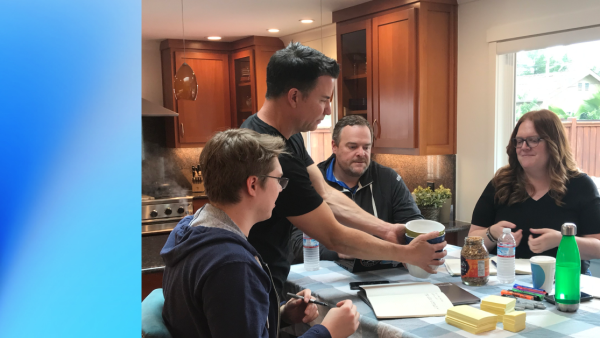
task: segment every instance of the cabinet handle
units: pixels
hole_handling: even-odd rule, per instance
[[[182,136],[186,135],[185,134],[184,127],[183,123],[181,123]]]
[[[373,130],[374,136],[373,134],[374,139],[377,139],[377,133],[375,129],[377,124],[377,120],[376,118],[373,122]]]

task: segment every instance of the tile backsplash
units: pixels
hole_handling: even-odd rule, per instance
[[[199,164],[199,158],[202,148],[166,148],[165,123],[164,118],[160,117],[142,117],[142,136],[143,140],[142,147],[142,194],[150,195],[154,195],[158,184],[167,183],[176,191],[181,190],[182,194],[192,189],[192,178],[191,167]]]
[[[411,192],[418,186],[426,187],[428,182],[434,182],[436,189],[440,185],[450,189],[452,193],[452,204],[456,211],[456,201],[455,197],[456,185],[456,155],[436,155],[424,156],[402,155],[374,154],[371,156],[375,161],[396,171],[401,177]]]

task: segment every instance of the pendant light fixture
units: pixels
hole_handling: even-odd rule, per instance
[[[182,37],[184,50],[183,55],[183,62],[182,66],[178,69],[175,75],[174,84],[174,93],[177,100],[190,100],[195,101],[197,97],[198,91],[198,85],[197,80],[195,74],[192,69],[185,61],[185,33],[184,29],[183,8],[183,0],[181,0],[182,18]]]

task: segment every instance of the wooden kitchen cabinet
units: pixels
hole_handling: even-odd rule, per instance
[[[232,61],[230,67],[231,69],[230,76],[232,99],[231,105],[234,109],[233,119],[234,124],[238,127],[251,115],[257,112],[256,101],[256,91],[254,66],[254,51],[250,49],[231,54]]]
[[[186,47],[185,56],[183,48],[174,47],[162,49],[163,94],[164,106],[177,112],[180,116],[166,118],[167,147],[200,147],[208,141],[215,132],[231,128],[231,115],[229,73],[229,55],[228,51],[210,50],[200,50]],[[173,82],[175,74],[184,61],[192,68],[196,76],[198,85],[198,94],[195,101],[187,100],[176,100],[173,90]],[[210,44],[211,48],[219,45]]]
[[[284,48],[283,42],[279,38],[252,36],[232,43],[232,48],[230,70],[231,76],[230,80],[232,97],[231,99],[232,115],[232,127],[240,127],[244,120],[259,110],[265,102],[265,97],[267,89],[266,74],[267,66],[271,56],[277,51]],[[247,75],[251,78],[247,81]]]
[[[166,117],[166,139],[168,147],[202,147],[218,131],[239,127],[246,118],[258,111],[264,102],[266,91],[266,67],[271,56],[278,50],[284,48],[283,43],[279,38],[253,36],[233,42],[186,41],[184,57],[182,40],[166,40],[161,43],[164,106],[179,113],[179,117]],[[194,101],[185,100],[177,101],[174,96],[173,87],[174,75],[184,61],[189,64],[196,74],[198,85],[198,98]]]
[[[448,0],[408,1],[404,0],[384,0],[376,2],[369,2],[332,13],[336,23],[338,44],[338,55],[342,55],[339,88],[339,105],[343,111],[340,115],[354,114],[358,113],[368,118],[374,129],[373,153],[427,155],[456,154],[456,98],[457,12],[456,1]],[[355,59],[363,60],[352,53],[357,49],[355,45],[360,45],[366,58],[364,75],[360,73],[347,55]],[[367,36],[358,43],[350,44],[349,36],[358,32]],[[358,76],[364,84],[364,90],[360,83],[349,85],[350,80]],[[356,97],[367,97],[361,110],[360,101],[354,101]]]
[[[338,105],[341,110],[340,115],[344,116],[353,114],[362,116],[372,122],[372,106],[367,102],[371,102],[372,84],[372,76],[370,64],[372,60],[371,49],[371,19],[367,19],[342,25],[337,25],[337,48],[338,62],[343,70],[338,79],[338,90],[341,94],[338,95]]]

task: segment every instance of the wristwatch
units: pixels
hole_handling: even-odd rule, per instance
[[[490,228],[492,227],[488,227],[486,233],[487,236],[489,240],[493,242],[494,243],[498,242],[497,241],[497,239],[493,237],[493,235],[491,233]]]

